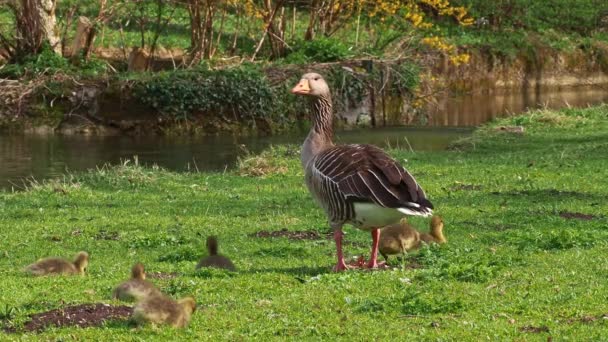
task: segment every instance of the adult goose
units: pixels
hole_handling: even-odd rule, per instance
[[[377,257],[380,232],[378,228],[399,222],[406,215],[428,216],[432,214],[433,205],[425,196],[424,192],[410,173],[378,147],[361,144],[337,145],[333,144],[333,117],[330,90],[325,80],[318,73],[306,73],[291,91],[294,94],[307,96],[312,106],[312,127],[302,147],[301,162],[305,172],[306,185],[317,202],[325,211],[332,229],[337,250],[337,263],[333,271],[341,271],[347,269],[342,252],[342,227],[346,222],[360,229],[370,231],[373,239],[371,255],[367,267],[372,268],[378,267]]]

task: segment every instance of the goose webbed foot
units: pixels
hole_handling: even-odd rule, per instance
[[[341,230],[341,226],[335,226],[337,227],[333,227],[334,231],[334,238],[336,246],[337,252],[337,260],[338,258],[337,264],[333,267],[333,271],[336,272],[341,272],[346,270],[350,268],[350,267],[346,265],[343,254],[342,249],[342,242],[343,234]]]
[[[348,265],[347,266],[343,259],[340,263],[340,261],[333,267],[332,271],[335,272],[340,272],[345,271],[352,267]]]

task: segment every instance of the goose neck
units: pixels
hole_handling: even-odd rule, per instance
[[[327,142],[331,144],[333,140],[333,121],[332,104],[330,96],[321,96],[312,100],[312,116],[313,126],[311,130],[311,134],[313,132]]]

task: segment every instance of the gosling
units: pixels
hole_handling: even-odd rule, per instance
[[[161,292],[150,282],[145,280],[146,277],[144,269],[144,265],[140,263],[136,263],[132,268],[131,273],[131,279],[128,280],[122,283],[115,288],[112,297],[114,299],[118,299],[124,301],[129,301],[138,300],[151,295],[157,295]]]
[[[388,255],[403,254],[404,256],[407,252],[419,249],[423,243],[428,244],[434,243],[441,244],[448,242],[443,234],[443,229],[444,225],[440,216],[433,216],[430,223],[430,229],[429,233],[421,233],[411,225],[407,223],[405,219],[397,224],[387,226],[381,230],[381,234],[379,242],[379,252],[388,262]]]
[[[203,267],[211,267],[229,270],[230,271],[237,271],[234,265],[229,258],[218,254],[218,242],[216,236],[209,236],[206,243],[209,255],[208,257],[202,258],[199,262],[196,267],[197,270]]]
[[[189,323],[192,315],[196,309],[196,303],[194,298],[190,297],[186,297],[177,301],[159,293],[145,297],[136,304],[133,311],[132,318],[139,326],[146,323],[159,324],[166,324],[176,328],[185,328]]]
[[[87,267],[88,266],[89,256],[87,252],[82,251],[77,253],[73,262],[60,258],[47,258],[41,259],[35,263],[29,265],[25,268],[25,272],[35,276],[54,275],[84,275]]]

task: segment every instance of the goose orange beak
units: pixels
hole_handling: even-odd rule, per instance
[[[304,95],[310,93],[310,89],[308,80],[304,79],[302,79],[291,91],[291,93],[296,94],[300,94]]]

